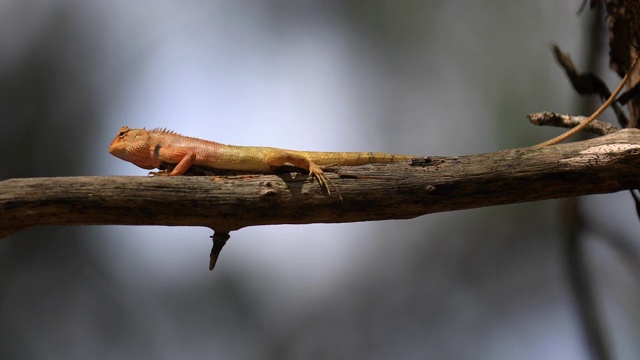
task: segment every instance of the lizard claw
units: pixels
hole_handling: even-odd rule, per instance
[[[310,176],[313,176],[318,182],[322,190],[327,196],[331,196],[331,188],[333,188],[341,201],[342,201],[342,197],[339,191],[335,185],[325,174],[319,167],[314,165],[315,166],[310,166],[309,172]]]
[[[149,177],[160,176],[168,176],[168,171],[166,170],[161,170],[157,171],[150,171],[147,176]]]

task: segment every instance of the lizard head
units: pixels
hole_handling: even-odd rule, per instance
[[[151,147],[152,149],[150,133],[145,129],[131,129],[126,126],[123,126],[109,147],[109,152],[116,157],[134,164],[145,169],[152,169],[157,167],[161,164],[157,159],[152,156]]]

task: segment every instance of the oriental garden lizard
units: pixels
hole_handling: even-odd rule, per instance
[[[206,168],[256,173],[271,173],[287,164],[306,171],[318,181],[324,193],[330,196],[332,187],[340,195],[335,186],[323,171],[321,167],[336,166],[353,166],[374,163],[387,163],[403,161],[416,157],[412,156],[374,152],[322,152],[289,150],[269,147],[227,145],[215,142],[181,135],[166,129],[158,128],[150,130],[142,129],[131,129],[125,126],[121,128],[108,150],[111,154],[121,159],[132,163],[144,169],[153,169],[167,166],[169,170],[152,171],[149,175],[168,176],[183,175],[192,165]]]

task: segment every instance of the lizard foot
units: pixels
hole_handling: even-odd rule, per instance
[[[327,196],[331,196],[331,188],[333,188],[341,201],[342,201],[342,197],[339,191],[335,185],[325,174],[318,166],[314,164],[314,165],[310,166],[309,169],[310,175],[314,177],[318,182],[322,190]]]
[[[169,176],[169,172],[166,170],[161,170],[157,171],[150,171],[147,176],[149,177],[160,176]]]

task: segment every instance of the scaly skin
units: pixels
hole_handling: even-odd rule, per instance
[[[277,168],[289,164],[307,171],[318,180],[323,190],[330,196],[330,186],[337,190],[324,173],[320,166],[353,166],[374,163],[386,163],[410,160],[413,156],[373,152],[319,152],[290,150],[267,147],[226,145],[214,142],[181,135],[165,129],[131,129],[124,126],[110,145],[109,152],[120,159],[130,162],[144,169],[157,169],[163,164],[176,164],[171,171],[150,172],[154,175],[171,176],[183,175],[192,165],[215,169],[262,173],[271,173]]]

